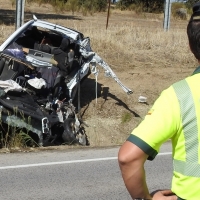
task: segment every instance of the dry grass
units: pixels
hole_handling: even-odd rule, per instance
[[[2,44],[5,39],[16,29],[14,28],[16,27],[12,26],[1,25],[0,28],[0,44]]]
[[[182,63],[182,65],[188,65],[188,63],[193,66],[197,63],[193,61],[193,57],[189,49],[186,32],[186,21],[182,27],[176,28],[176,24],[170,31],[164,32],[160,21],[154,24],[155,21],[152,22],[151,19],[142,21],[142,25],[140,20],[135,22],[135,20],[123,23],[123,21],[118,23],[116,22],[110,23],[108,30],[105,29],[105,23],[101,25],[98,21],[104,16],[100,15],[99,18],[97,17],[92,20],[86,20],[82,22],[76,21],[72,21],[64,22],[59,20],[53,21],[62,25],[71,27],[82,32],[87,36],[91,37],[91,44],[95,51],[99,53],[102,57],[110,63],[115,66],[123,67],[125,65],[129,67],[139,66],[143,66],[144,64],[148,66],[159,66],[164,67],[175,65]]]

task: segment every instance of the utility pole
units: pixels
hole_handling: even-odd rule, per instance
[[[21,26],[23,25],[24,21],[24,12],[25,0],[16,0],[16,16],[15,25],[15,29],[17,29]]]
[[[167,31],[169,30],[170,24],[171,9],[171,0],[166,0],[165,3],[164,19],[164,30]]]
[[[107,17],[106,29],[106,31],[108,27],[108,23],[110,15],[110,10],[111,0],[109,0],[108,8]]]

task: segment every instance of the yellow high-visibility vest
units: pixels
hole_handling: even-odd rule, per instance
[[[189,200],[200,200],[200,78],[198,74],[176,83],[173,86],[175,92],[180,106],[180,111],[182,124],[179,128],[180,134],[174,136],[173,143],[174,150],[173,157],[174,174],[172,182],[172,190],[182,198]]]
[[[160,96],[156,101],[144,119],[132,132],[127,140],[133,143],[143,150],[149,156],[148,159],[153,160],[158,153],[161,145],[165,142],[171,139],[172,143],[172,154],[174,167],[171,190],[181,198],[189,200],[200,200],[200,123],[200,73],[198,73],[174,84],[162,92]]]

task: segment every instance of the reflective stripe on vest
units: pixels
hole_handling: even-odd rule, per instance
[[[180,106],[181,115],[182,119],[183,132],[185,140],[185,146],[186,160],[182,161],[174,159],[173,163],[174,165],[174,171],[175,171],[182,174],[186,176],[199,177],[200,177],[200,164],[198,164],[198,130],[196,114],[195,106],[192,93],[188,84],[186,81],[187,80],[183,80],[179,82],[174,84],[173,87],[177,96]]]

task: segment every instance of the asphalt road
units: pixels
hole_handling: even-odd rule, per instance
[[[113,148],[105,148],[97,149],[91,148],[75,150],[52,151],[33,153],[23,153],[1,154],[0,165],[0,200],[81,200],[95,200],[99,199],[112,200],[129,200],[131,199],[124,185],[119,169],[117,160],[118,147]],[[153,162],[148,161],[145,166],[146,170],[147,180],[150,191],[158,189],[163,189],[170,188],[170,184],[172,173],[172,168],[171,149],[169,143],[165,143],[162,148],[160,153]]]

